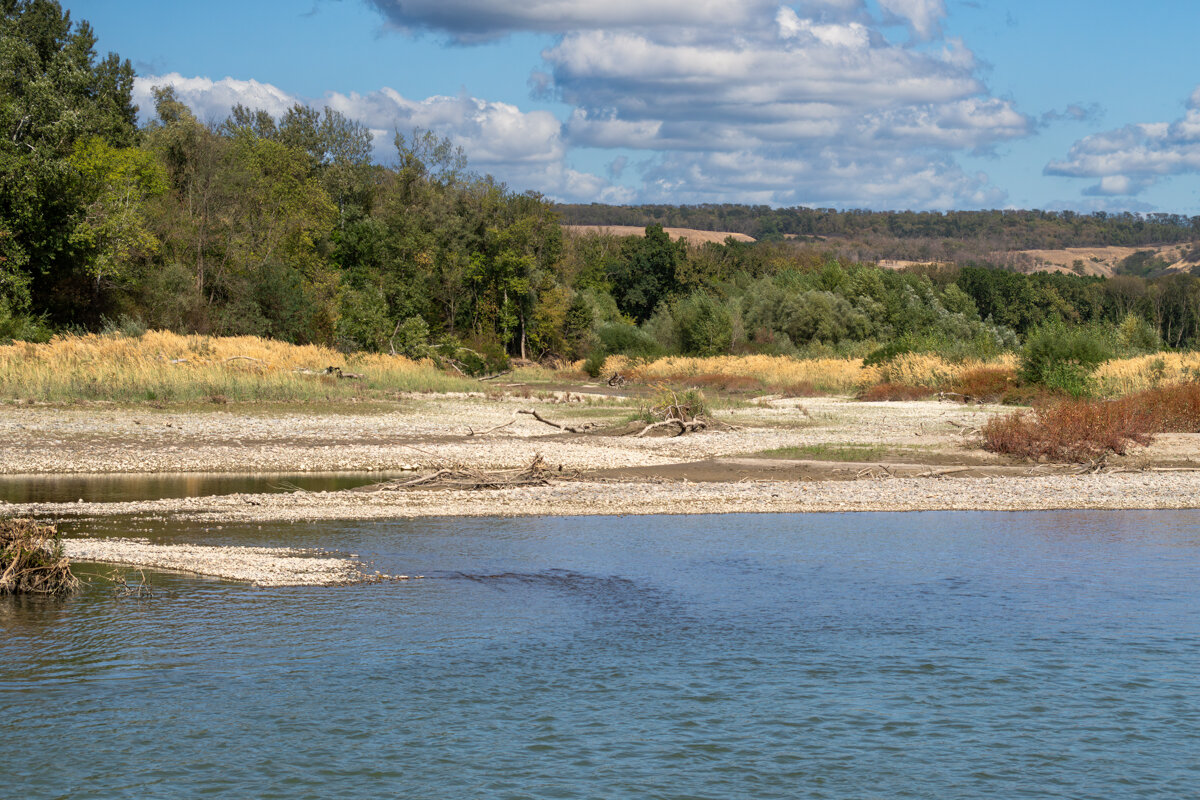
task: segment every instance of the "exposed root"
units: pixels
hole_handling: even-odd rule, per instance
[[[43,525],[28,519],[0,520],[0,594],[29,594],[60,595],[75,591],[81,584],[71,571],[69,561],[64,555],[60,535],[54,525]]]

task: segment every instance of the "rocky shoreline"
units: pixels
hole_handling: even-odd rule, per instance
[[[1200,508],[1200,471],[1057,475],[1034,477],[984,477],[882,478],[842,481],[712,483],[609,481],[558,481],[545,486],[479,490],[422,490],[367,492],[296,492],[285,494],[247,494],[115,503],[26,503],[1,506],[0,513],[10,516],[35,516],[59,519],[134,516],[140,518],[223,523],[435,517],[526,516],[850,512],[983,511],[1183,509]]]
[[[436,396],[415,398],[389,410],[310,413],[261,410],[183,412],[148,409],[0,408],[0,474],[114,475],[201,473],[429,470],[456,464],[479,469],[512,469],[541,454],[547,466],[547,484],[481,489],[419,487],[236,494],[122,502],[0,502],[0,516],[82,521],[106,518],[240,524],[295,521],[445,517],[857,512],[1200,509],[1200,435],[1177,435],[1093,472],[1074,466],[1019,464],[981,451],[976,437],[987,416],[1012,410],[931,402],[859,403],[836,398],[768,399],[747,402],[721,413],[732,429],[668,438],[565,434],[514,411],[540,401],[543,416],[615,426],[630,418],[631,407],[616,400],[560,402],[510,396],[491,398]],[[351,559],[259,548],[168,545],[125,539],[67,539],[68,552],[77,559],[186,571],[267,585],[330,584],[376,579]]]

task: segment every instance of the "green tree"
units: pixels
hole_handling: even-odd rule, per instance
[[[145,206],[147,200],[163,194],[167,188],[165,171],[150,152],[136,148],[114,148],[98,136],[78,142],[70,161],[79,174],[82,184],[82,194],[87,200],[83,216],[71,234],[71,243],[88,256],[84,262],[84,269],[94,280],[94,296],[99,299],[103,281],[119,281],[128,277],[130,266],[158,252],[159,242],[148,226]]]
[[[677,285],[677,269],[686,257],[686,243],[673,243],[660,224],[647,225],[644,238],[631,237],[627,243],[621,260],[612,265],[609,276],[617,303],[621,311],[639,322],[647,320],[661,300],[667,297]]]
[[[11,308],[50,310],[60,320],[70,320],[77,287],[71,284],[75,276],[86,272],[80,262],[92,253],[79,254],[71,239],[83,205],[88,201],[70,159],[78,142],[95,136],[115,148],[134,145],[136,109],[130,102],[134,75],[131,65],[112,54],[98,62],[94,47],[96,40],[87,22],[76,25],[54,0],[5,0],[0,6],[0,230],[7,231],[0,273],[0,295]]]

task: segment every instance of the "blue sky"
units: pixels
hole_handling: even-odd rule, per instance
[[[102,51],[114,50],[134,63],[144,106],[152,84],[171,83],[204,119],[220,120],[234,101],[279,113],[294,101],[334,107],[376,129],[379,158],[387,160],[392,132],[428,127],[463,144],[475,169],[493,173],[517,190],[531,189],[574,202],[731,202],[903,209],[1005,207],[1200,213],[1200,61],[1193,41],[1200,26],[1200,5],[1191,0],[1149,0],[1143,3],[1072,0],[793,0],[608,0],[604,3],[557,0],[327,0],[165,3],[160,0],[66,0],[74,18],[92,22]]]

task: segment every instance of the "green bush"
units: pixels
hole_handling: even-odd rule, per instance
[[[1059,321],[1043,324],[1030,331],[1022,351],[1019,375],[1023,381],[1077,397],[1092,393],[1091,374],[1097,365],[1113,357],[1112,348],[1106,337],[1098,330],[1086,327],[1068,328]]]
[[[1122,349],[1128,354],[1132,355],[1157,352],[1160,348],[1160,341],[1158,333],[1155,328],[1138,315],[1130,311],[1118,326],[1117,332]]]
[[[584,361],[583,370],[590,377],[594,379],[601,377],[607,357],[607,353],[602,349],[594,349]]]
[[[625,355],[636,358],[656,358],[664,354],[664,349],[656,340],[633,324],[624,322],[603,324],[597,328],[597,335],[600,341],[601,349],[608,353]]]
[[[673,312],[683,354],[694,356],[712,356],[727,353],[732,343],[733,328],[731,315],[727,306],[707,293],[697,292],[674,304]]]
[[[863,359],[864,366],[873,366],[886,363],[901,355],[912,352],[912,347],[908,339],[899,339],[875,349]]]
[[[8,301],[0,296],[0,343],[8,343],[14,341],[43,342],[49,341],[52,333],[44,318],[32,316],[26,314],[14,313]]]
[[[412,316],[403,321],[395,331],[395,336],[390,339],[396,353],[414,359],[425,357],[429,352],[429,326],[422,317]]]

